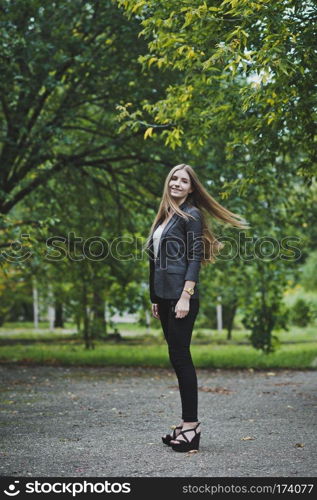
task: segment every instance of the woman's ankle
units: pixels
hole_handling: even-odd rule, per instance
[[[183,424],[183,428],[193,428],[197,426],[197,428],[200,423],[199,421],[193,421],[191,422],[184,422]]]

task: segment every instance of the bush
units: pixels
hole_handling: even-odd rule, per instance
[[[312,307],[310,303],[301,298],[298,298],[291,309],[291,318],[290,318],[292,323],[298,326],[306,326],[312,322],[314,315]]]

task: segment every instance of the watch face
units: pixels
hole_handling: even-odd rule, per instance
[[[191,288],[190,287],[189,292],[192,296],[194,294],[194,290],[195,289]]]

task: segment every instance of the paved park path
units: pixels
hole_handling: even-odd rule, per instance
[[[161,443],[161,435],[169,431],[171,425],[178,423],[180,415],[180,402],[176,379],[172,369],[143,368],[34,366],[2,364],[0,368],[1,392],[1,421],[0,476],[83,477],[106,477],[113,476],[136,477],[218,477],[254,476],[267,477],[315,477],[317,468],[316,452],[317,448],[316,420],[317,400],[315,371],[197,370],[199,390],[199,416],[202,430],[200,451],[196,453],[177,453]]]

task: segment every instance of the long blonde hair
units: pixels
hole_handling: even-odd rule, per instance
[[[181,210],[170,194],[169,184],[173,175],[177,170],[184,169],[190,177],[192,192],[188,194],[186,200],[190,205],[195,206],[201,211],[203,228],[202,233],[202,237],[204,253],[202,261],[203,265],[211,262],[215,262],[216,256],[225,245],[217,240],[207,222],[206,215],[209,214],[222,222],[241,229],[249,229],[250,227],[244,218],[232,212],[221,205],[210,195],[199,180],[197,175],[191,166],[186,164],[179,164],[172,168],[166,178],[163,190],[162,199],[157,213],[152,224],[144,249],[148,249],[152,233],[158,221],[167,218],[171,213],[176,213],[187,220],[193,216]]]

